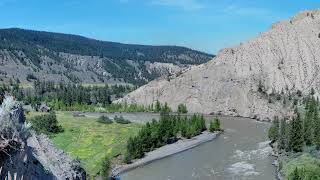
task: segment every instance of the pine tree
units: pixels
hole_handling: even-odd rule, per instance
[[[285,137],[286,141],[285,151],[288,152],[292,151],[291,144],[291,133],[292,125],[292,121],[289,121],[286,125],[285,133]]]
[[[180,104],[179,103],[177,112],[183,114],[189,113],[188,112],[186,105],[182,104]]]
[[[302,180],[302,178],[300,176],[298,168],[296,167],[293,173],[292,174],[290,179],[293,180]]]
[[[286,126],[287,124],[285,119],[282,119],[280,122],[279,138],[278,145],[279,150],[284,150],[286,148],[287,144],[287,138],[286,131],[287,127]]]
[[[312,145],[313,141],[313,121],[314,117],[313,117],[315,109],[315,105],[316,105],[314,98],[312,97],[311,99],[310,97],[307,103],[307,111],[304,120],[303,124],[304,132],[304,140],[307,146],[308,146]]]
[[[297,117],[293,118],[291,130],[290,135],[290,149],[291,149],[295,152],[302,152],[303,150],[304,141],[303,130],[303,123],[301,119],[300,115],[297,109],[295,110],[296,116]]]
[[[155,110],[156,112],[160,112],[161,110],[161,105],[159,101],[160,100],[157,100],[155,106]]]
[[[317,149],[320,150],[320,120],[318,112],[318,109],[316,109],[314,113],[314,142],[315,144]]]
[[[220,125],[221,127],[220,120],[217,118],[215,118],[214,122],[214,126],[216,130],[220,130],[221,129]]]
[[[212,132],[218,131],[221,130],[220,124],[220,120],[217,118],[214,119],[214,120],[210,122],[210,124],[209,131]]]
[[[268,135],[270,140],[272,141],[276,141],[278,140],[279,132],[279,121],[278,117],[275,117],[273,121],[273,123],[269,130]]]
[[[315,92],[314,88],[311,88],[311,90],[310,94],[313,95],[315,94]]]

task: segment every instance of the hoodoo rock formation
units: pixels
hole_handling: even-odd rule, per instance
[[[166,79],[156,80],[144,86],[129,94],[118,102],[136,103],[145,105],[149,105],[157,100],[168,103],[172,108],[176,108],[179,103],[185,103],[190,112],[215,113],[220,113],[228,115],[237,115],[247,117],[256,117],[262,120],[266,120],[275,116],[285,116],[289,111],[284,108],[282,102],[272,102],[268,101],[269,95],[273,93],[293,94],[299,92],[303,94],[309,93],[312,87],[318,93],[320,86],[319,70],[320,64],[320,10],[313,11],[304,11],[295,16],[291,20],[275,23],[268,32],[261,33],[258,37],[234,47],[221,50],[217,56],[212,60],[205,64],[194,67],[178,76],[171,79]]]

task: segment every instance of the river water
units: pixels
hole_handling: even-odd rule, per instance
[[[251,119],[232,117],[220,117],[222,126],[226,131],[216,139],[212,141],[178,154],[153,162],[145,166],[132,170],[121,175],[121,180],[243,180],[270,180],[275,179],[275,169],[272,164],[274,160],[270,155],[272,149],[268,146],[267,135],[267,131],[270,125],[267,123],[258,122]],[[123,114],[124,117],[138,122],[139,119],[144,122],[148,119],[159,117],[155,114]],[[212,119],[213,117],[207,116],[206,119]]]

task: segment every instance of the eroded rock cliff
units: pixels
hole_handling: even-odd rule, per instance
[[[319,10],[301,12],[290,20],[276,23],[267,32],[261,33],[258,37],[234,47],[221,50],[217,56],[208,63],[192,68],[186,72],[170,80],[165,79],[153,81],[129,94],[118,102],[138,103],[139,104],[149,105],[156,100],[163,102],[167,102],[174,110],[179,103],[185,103],[190,112],[198,112],[207,113],[218,112],[229,115],[237,115],[247,117],[256,117],[263,120],[269,119],[276,115],[281,116],[287,115],[290,111],[282,106],[280,102],[268,102],[268,94],[275,92],[294,93],[299,90],[303,93],[309,93],[312,87],[318,92],[320,87],[319,69],[320,61],[320,21],[320,12]],[[259,92],[259,88],[263,87],[264,93]]]

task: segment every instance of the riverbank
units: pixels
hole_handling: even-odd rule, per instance
[[[271,157],[272,155],[275,159],[272,164],[276,169],[276,174],[275,179],[278,180],[283,180],[283,177],[281,173],[280,165],[279,165],[280,163],[278,162],[282,162],[280,160],[280,156],[279,152],[276,147],[274,143],[270,142],[269,145],[272,149],[272,152]]]
[[[195,147],[212,140],[216,138],[218,135],[222,133],[221,131],[213,133],[211,133],[206,131],[201,134],[192,138],[193,139],[186,139],[180,140],[172,144],[169,144],[161,147],[153,151],[146,153],[146,154],[143,158],[136,160],[133,161],[133,163],[124,165],[119,165],[113,168],[111,174],[112,176],[116,176],[120,175],[120,174],[128,171],[145,165],[157,160],[176,154],[187,150]]]

